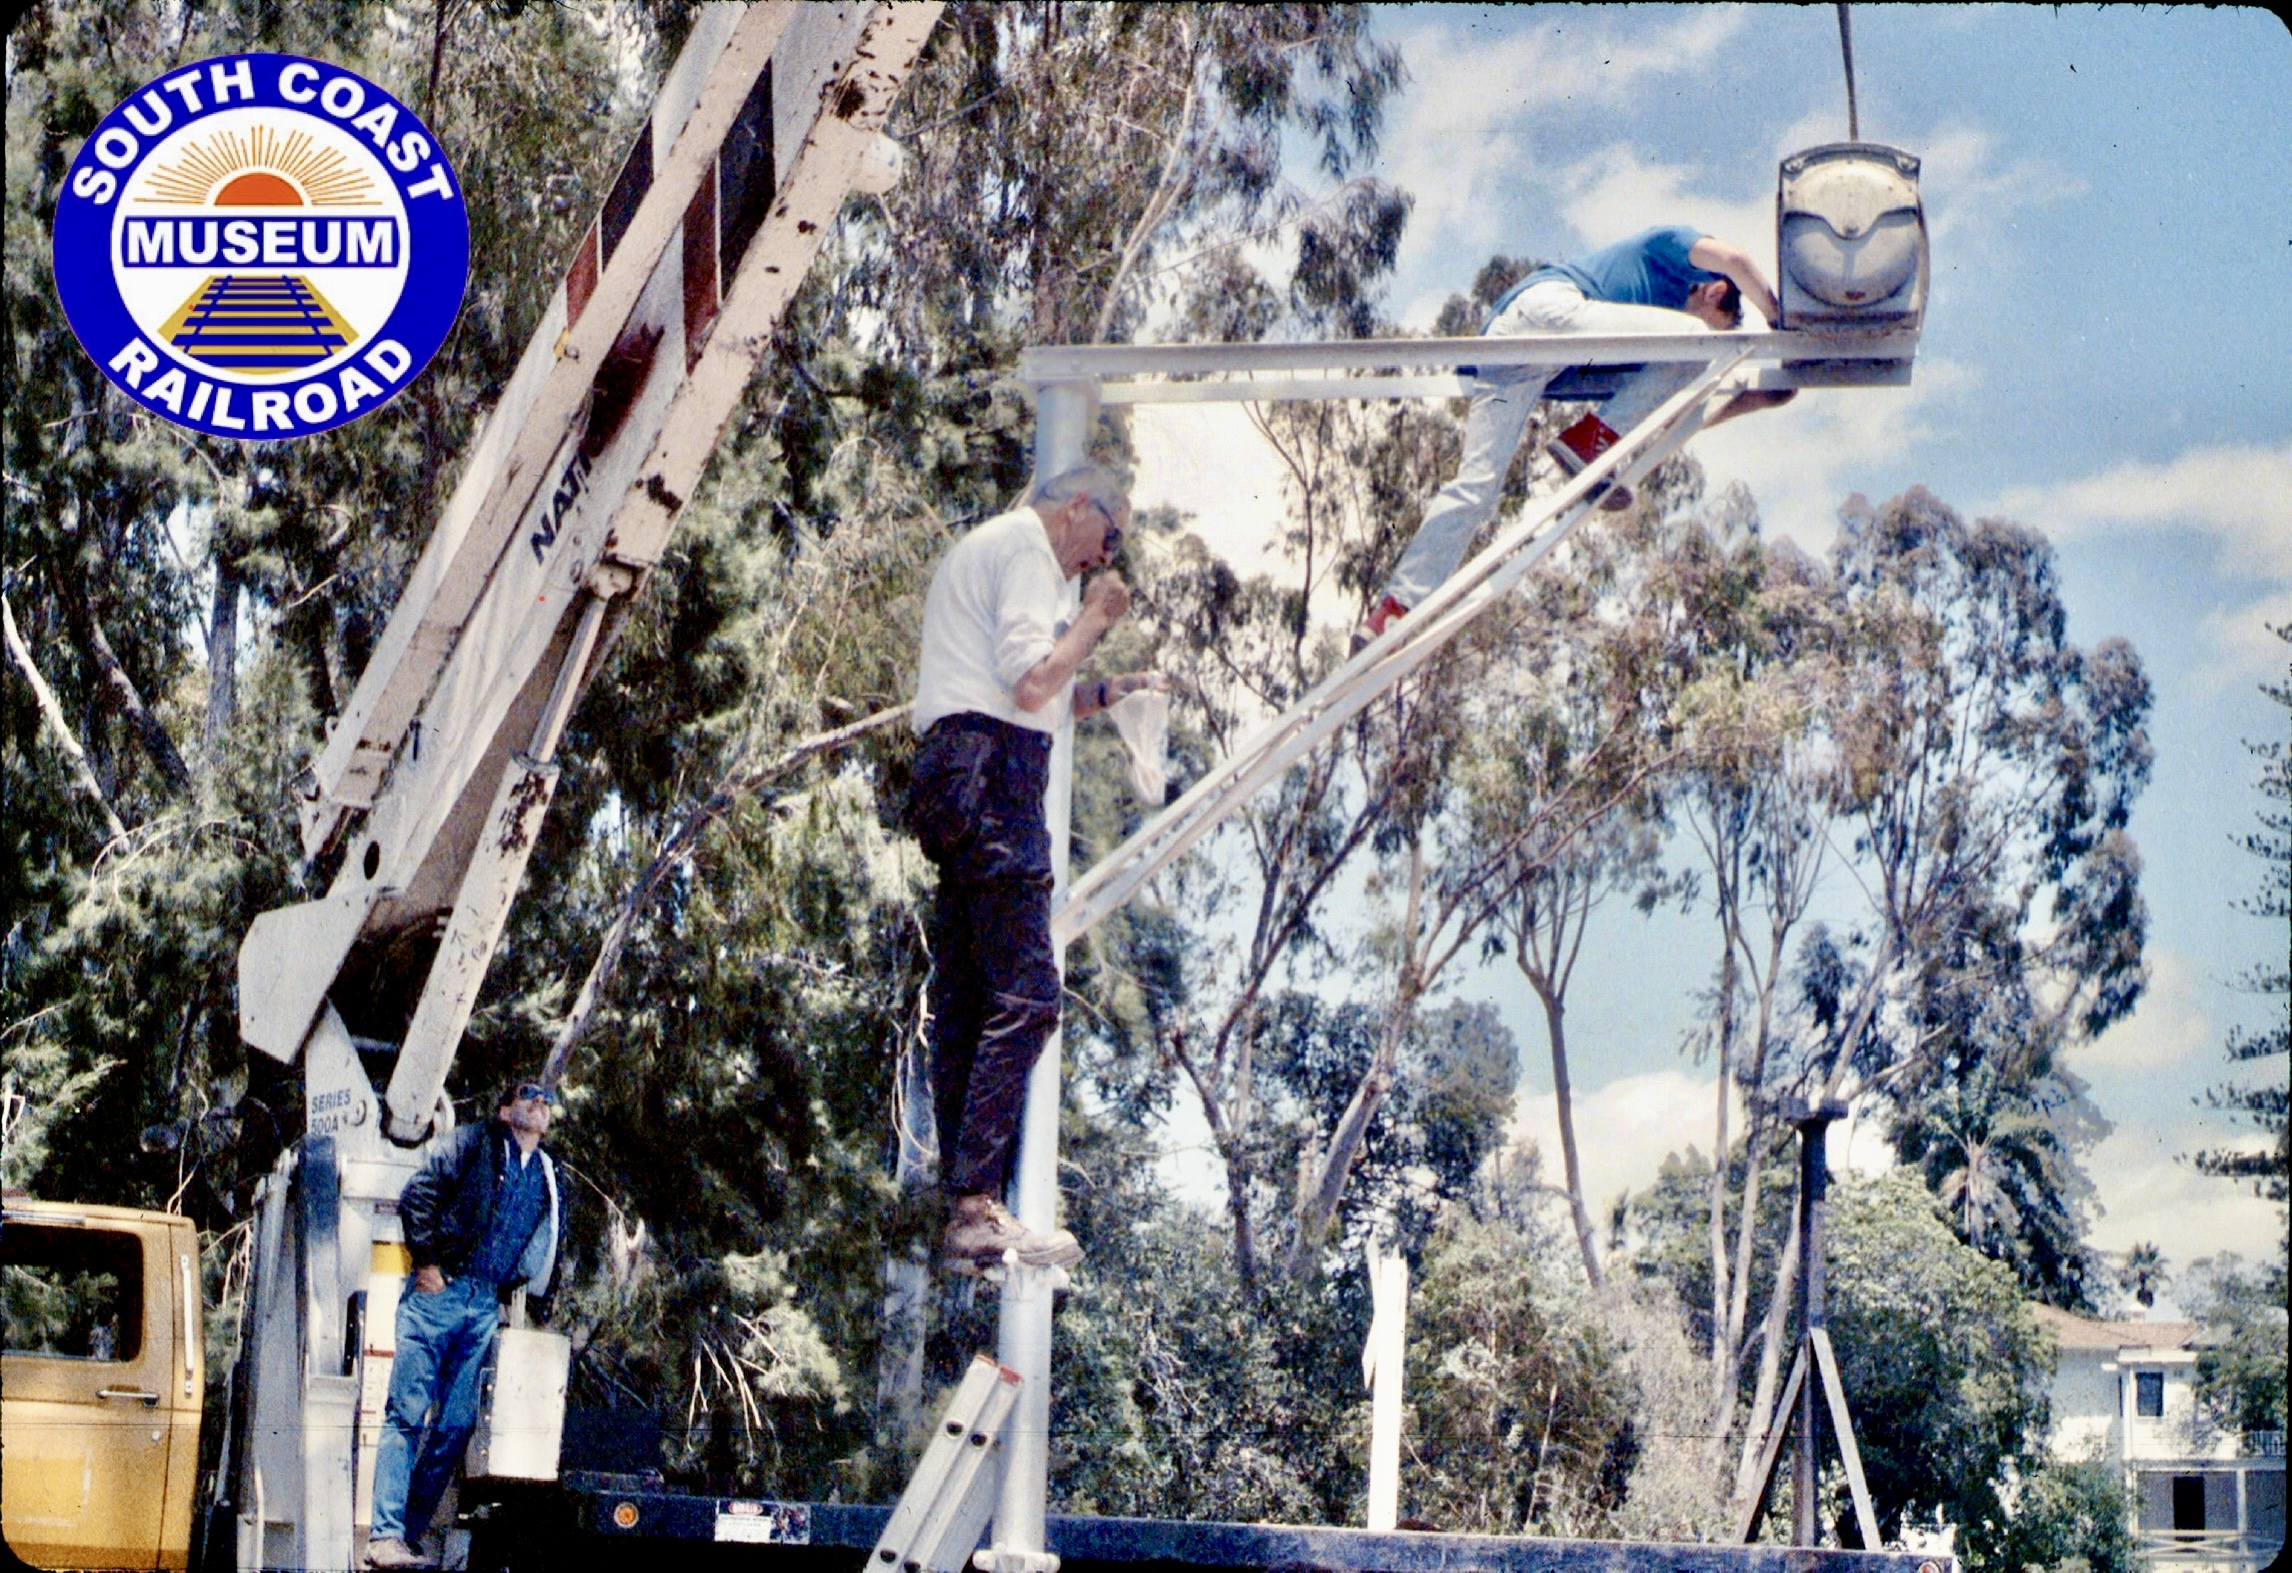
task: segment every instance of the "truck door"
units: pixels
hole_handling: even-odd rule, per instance
[[[6,1460],[0,1475],[0,1527],[12,1552],[28,1563],[47,1568],[160,1568],[177,1409],[185,1368],[177,1353],[175,1264],[165,1221],[99,1220],[50,1206],[28,1214],[11,1205],[0,1225],[0,1310],[4,1310],[4,1348],[0,1348],[0,1444]]]

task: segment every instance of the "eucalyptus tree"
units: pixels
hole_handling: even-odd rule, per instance
[[[431,524],[432,504],[489,393],[500,386],[555,280],[530,259],[559,253],[591,208],[574,187],[605,175],[636,107],[620,100],[604,41],[587,21],[558,10],[441,6],[410,31],[379,9],[52,3],[29,8],[9,32],[6,207],[5,603],[19,634],[3,693],[9,742],[1,779],[12,852],[0,891],[6,1057],[17,1087],[62,1121],[31,1184],[72,1194],[181,1205],[221,1229],[298,1118],[294,1083],[243,1059],[230,990],[236,944],[254,914],[307,894],[290,810],[295,776],[312,755]],[[115,393],[69,332],[49,272],[56,185],[81,142],[116,101],[184,60],[259,48],[341,60],[419,106],[454,158],[473,218],[473,277],[461,326],[416,389],[353,425],[299,444],[217,442],[160,422]]]
[[[1315,1162],[1302,1174],[1288,1266],[1300,1272],[1318,1253],[1363,1133],[1385,1091],[1411,1015],[1457,962],[1500,940],[1506,924],[1559,867],[1637,869],[1640,854],[1609,839],[1645,812],[1658,780],[1692,752],[1702,725],[1692,684],[1680,683],[1671,624],[1644,613],[1637,559],[1628,535],[1580,534],[1563,571],[1541,576],[1518,607],[1486,616],[1440,658],[1406,703],[1447,708],[1431,773],[1414,777],[1381,838],[1379,870],[1369,889],[1384,898],[1389,916],[1371,935],[1369,955],[1392,981],[1377,1055]],[[1587,1257],[1587,1275],[1597,1283],[1597,1258]]]
[[[2292,1197],[2292,1089],[2287,1088],[2284,1064],[2273,1073],[2264,1072],[2259,1082],[2231,1081],[2207,1089],[2206,1104],[2273,1139],[2273,1149],[2243,1147],[2210,1149],[2196,1154],[2196,1165],[2206,1173],[2251,1183],[2255,1193],[2284,1206]],[[2257,891],[2237,904],[2243,912],[2270,922],[2279,933],[2292,921],[2292,749],[2284,739],[2272,737],[2245,745],[2260,765],[2257,785],[2267,804],[2256,815],[2260,825],[2238,839],[2238,845],[2264,864]],[[2292,964],[2280,955],[2249,968],[2239,982],[2247,992],[2278,1002],[2274,1021],[2256,1030],[2233,1029],[2223,1047],[2228,1060],[2240,1066],[2264,1065],[2292,1053]],[[2292,681],[2262,684],[2262,692],[2278,709],[2292,713]],[[2279,639],[2292,645],[2292,622],[2271,628]]]
[[[2102,1127],[2064,1055],[2130,1011],[2142,988],[2146,915],[2128,817],[2149,770],[2148,681],[2130,644],[2108,638],[2088,652],[2070,643],[2050,549],[2040,534],[2006,520],[1968,522],[1921,488],[1879,507],[1850,499],[1833,555],[1841,687],[1823,719],[1862,908],[1842,936],[1825,926],[1807,934],[1797,967],[1803,999],[1785,1080],[1809,1097],[1872,1097],[1908,1160],[1938,1150],[1933,1117],[1983,1065],[1999,1097],[2022,1100],[2050,1132],[2046,1149],[2073,1157]],[[2012,1230],[1985,1236],[2032,1290],[2060,1303],[2085,1305],[2089,1264],[2080,1240],[2087,1184],[2072,1160],[2042,1165]],[[1791,1237],[1768,1306],[1752,1413],[1771,1408],[1798,1240]],[[1746,1483],[1757,1439],[1746,1435],[1737,1486]]]
[[[896,1065],[918,1042],[923,950],[916,886],[877,867],[913,858],[898,832],[855,863],[849,822],[816,806],[863,781],[884,824],[898,826],[908,750],[903,727],[854,727],[904,699],[929,565],[964,524],[1006,503],[1028,476],[1027,410],[1006,379],[1023,344],[1128,335],[1149,318],[1185,323],[1239,295],[1268,303],[1250,330],[1356,322],[1407,210],[1397,195],[1356,178],[1400,69],[1354,9],[951,5],[909,80],[888,130],[909,160],[891,192],[847,205],[681,535],[676,572],[621,641],[609,727],[601,724],[563,862],[592,900],[537,909],[500,1007],[479,1019],[501,1055],[533,1055],[544,1032],[579,1046],[567,1140],[593,1119],[621,1194],[642,1199],[657,1251],[695,1284],[761,1241],[807,1260],[798,1297],[845,1376],[897,1333],[878,1325],[872,1262],[923,1224],[884,1171]],[[778,1424],[727,1385],[664,1371],[713,1447],[684,1455],[697,1472],[823,1488],[890,1468],[904,1438],[815,1383],[805,1448],[783,1447]],[[648,1085],[776,1087],[774,1096],[642,1100],[616,1114],[597,1093],[634,1056]],[[1118,832],[1121,814],[1085,770],[1078,799],[1078,854]],[[694,1150],[699,1170],[671,1194],[639,1166],[645,1145],[670,1138]],[[1315,204],[1283,172],[1284,139],[1302,133],[1334,192]],[[659,1340],[702,1348],[705,1294],[672,1300]],[[1121,981],[1078,949],[1073,983],[1093,1006],[1118,1005]],[[951,1340],[979,1334],[976,1313],[946,1302],[931,1367],[964,1357]],[[925,1372],[901,1351],[892,1402],[910,1402]],[[831,756],[802,740],[842,733],[846,748]]]
[[[1669,592],[1692,636],[1693,656],[1732,725],[1714,729],[1669,796],[1673,815],[1697,855],[1720,946],[1711,1004],[1696,1040],[1708,1049],[1716,1071],[1708,1197],[1710,1386],[1705,1468],[1715,1469],[1735,1416],[1768,1162],[1788,1144],[1776,1115],[1770,1079],[1785,1036],[1789,947],[1807,916],[1829,863],[1830,833],[1842,806],[1821,719],[1835,697],[1842,671],[1834,649],[1836,600],[1828,574],[1787,542],[1765,542],[1747,496],[1737,491],[1685,526],[1669,558]],[[1738,1096],[1747,1118],[1739,1138],[1731,1127]]]

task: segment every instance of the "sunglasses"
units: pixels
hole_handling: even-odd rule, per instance
[[[546,1105],[554,1103],[554,1094],[541,1084],[528,1082],[518,1085],[514,1090],[514,1098],[520,1101],[531,1100],[538,1101]]]

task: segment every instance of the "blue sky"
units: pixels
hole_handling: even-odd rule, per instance
[[[2226,1132],[2190,1101],[2225,1072],[2221,1036],[2266,1008],[2230,987],[2232,976],[2288,944],[2283,929],[2234,912],[2260,866],[2231,846],[2259,805],[2242,739],[2284,733],[2255,684],[2287,677],[2286,650],[2265,628],[2292,619],[2292,32],[2258,9],[1856,6],[1852,16],[1862,135],[1919,154],[1936,268],[1918,369],[1910,389],[1831,391],[1699,438],[1692,448],[1716,482],[1744,481],[1770,529],[1823,549],[1845,495],[1882,498],[1921,483],[1966,514],[2014,516],[2054,539],[2075,641],[2130,638],[2155,684],[2153,781],[2135,817],[2152,917],[2150,997],[2131,1021],[2073,1058],[2117,1132],[2087,1158],[2104,1208],[2091,1237],[2109,1249],[2153,1238],[2171,1261],[2273,1245],[2275,1210],[2191,1171],[2177,1156]],[[1572,256],[1653,223],[1687,223],[1746,246],[1772,271],[1776,164],[1788,151],[1846,136],[1834,7],[1379,7],[1377,27],[1404,50],[1413,81],[1390,115],[1379,174],[1417,199],[1388,309],[1419,329],[1492,252]],[[1592,1189],[1644,1182],[1664,1150],[1709,1136],[1708,1081],[1676,1048],[1711,947],[1693,920],[1674,932],[1621,913],[1604,921],[1571,1002],[1572,1061],[1600,1147]],[[1278,496],[1271,472],[1205,431],[1198,412],[1141,421],[1139,496],[1195,508],[1208,537],[1242,542]],[[1543,1037],[1527,990],[1496,969],[1466,979],[1459,993],[1499,1000],[1528,1058],[1523,1120],[1549,1119]]]

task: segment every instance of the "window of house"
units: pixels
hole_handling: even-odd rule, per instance
[[[2146,1418],[2161,1418],[2164,1412],[2164,1381],[2163,1372],[2136,1372],[2136,1415]]]
[[[115,1230],[47,1226],[10,1220],[0,1231],[0,1339],[11,1353],[105,1361],[131,1361],[139,1353],[142,1291],[142,1250],[138,1237]]]

